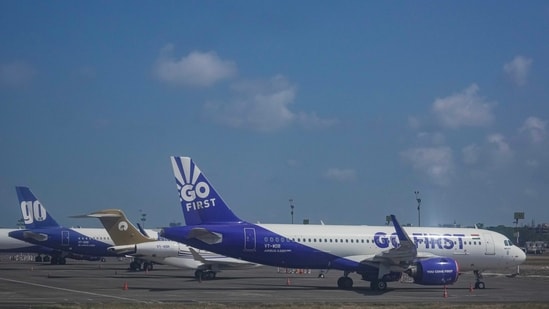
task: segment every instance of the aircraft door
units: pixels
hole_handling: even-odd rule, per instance
[[[64,246],[68,246],[69,244],[69,231],[61,231],[61,245]]]
[[[491,234],[487,233],[483,235],[486,251],[485,252],[486,255],[495,255],[495,245]]]
[[[256,249],[256,235],[255,228],[244,228],[244,235],[245,239],[244,248],[245,251],[255,251]]]

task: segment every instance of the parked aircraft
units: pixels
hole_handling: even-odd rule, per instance
[[[107,209],[91,213],[83,216],[98,218],[101,222],[109,234],[115,245],[107,249],[118,254],[126,254],[134,257],[134,261],[129,267],[133,269],[139,269],[143,262],[143,269],[152,269],[152,262],[160,264],[170,265],[176,267],[196,270],[195,277],[201,279],[214,279],[220,270],[229,269],[243,269],[259,266],[256,264],[189,247],[180,243],[168,240],[159,240],[156,232],[152,237],[143,235],[126,217],[122,210],[116,209]]]
[[[66,258],[90,260],[95,261],[107,256],[116,256],[116,254],[107,250],[113,244],[108,234],[104,229],[94,228],[68,228],[60,226],[52,216],[48,213],[46,209],[33,194],[28,187],[16,187],[16,189],[25,225],[25,229],[15,230],[10,231],[8,234],[12,238],[39,246],[49,248],[50,264],[66,264]],[[35,260],[39,262],[43,260],[40,254]],[[49,259],[45,256],[44,258],[46,262]]]
[[[369,281],[372,290],[385,290],[388,282],[399,280],[404,272],[413,279],[415,283],[423,285],[447,285],[455,283],[460,272],[473,271],[476,276],[476,288],[482,289],[486,286],[482,279],[482,271],[517,266],[526,260],[524,252],[503,235],[489,230],[462,228],[401,227],[395,216],[391,216],[394,227],[386,226],[312,225],[276,224],[252,224],[237,217],[213,187],[190,157],[172,157],[171,160],[186,226],[164,228],[159,235],[201,249],[261,264],[289,268],[334,269],[344,271],[337,283],[339,288],[348,289],[353,286],[353,281],[348,275],[353,272],[359,273],[364,281]]]

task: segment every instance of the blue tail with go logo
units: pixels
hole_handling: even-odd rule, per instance
[[[26,229],[34,229],[55,227],[59,227],[59,224],[48,213],[44,206],[40,202],[34,195],[28,187],[18,186],[17,185],[16,190],[20,205],[22,213],[25,226]]]
[[[171,157],[172,166],[175,177],[181,205],[185,220],[187,225],[216,224],[231,222],[239,222],[243,221],[233,213],[225,202],[211,185],[205,176],[191,158],[187,157]]]

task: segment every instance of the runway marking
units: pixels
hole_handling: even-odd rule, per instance
[[[83,291],[64,288],[50,286],[42,284],[35,283],[23,281],[4,278],[0,278],[0,280],[6,281],[14,283],[24,284],[28,285],[35,286],[57,290],[70,292],[91,295],[100,297],[115,298],[113,299],[123,300],[141,303],[147,303],[149,302],[143,301],[141,301],[131,298],[122,297],[104,294],[89,292]]]

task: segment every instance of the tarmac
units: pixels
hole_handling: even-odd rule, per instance
[[[263,266],[256,269],[221,271],[214,280],[200,281],[194,278],[194,271],[156,265],[153,271],[128,272],[129,261],[110,258],[105,262],[92,262],[68,260],[67,265],[53,265],[24,261],[12,261],[3,255],[0,259],[0,307],[11,308],[27,308],[38,305],[80,304],[163,304],[167,303],[190,304],[210,303],[231,305],[240,304],[272,304],[276,305],[293,304],[397,304],[428,303],[451,304],[496,303],[500,304],[529,303],[549,304],[549,264],[542,263],[526,270],[515,276],[509,276],[504,273],[484,273],[485,290],[473,290],[474,278],[473,274],[462,274],[456,283],[445,288],[440,286],[421,286],[408,281],[388,283],[387,291],[371,291],[368,282],[362,281],[358,275],[351,274],[355,286],[350,290],[338,290],[336,282],[343,272],[332,270],[328,271],[323,279],[318,277],[319,270],[296,270],[293,274],[285,269]]]

